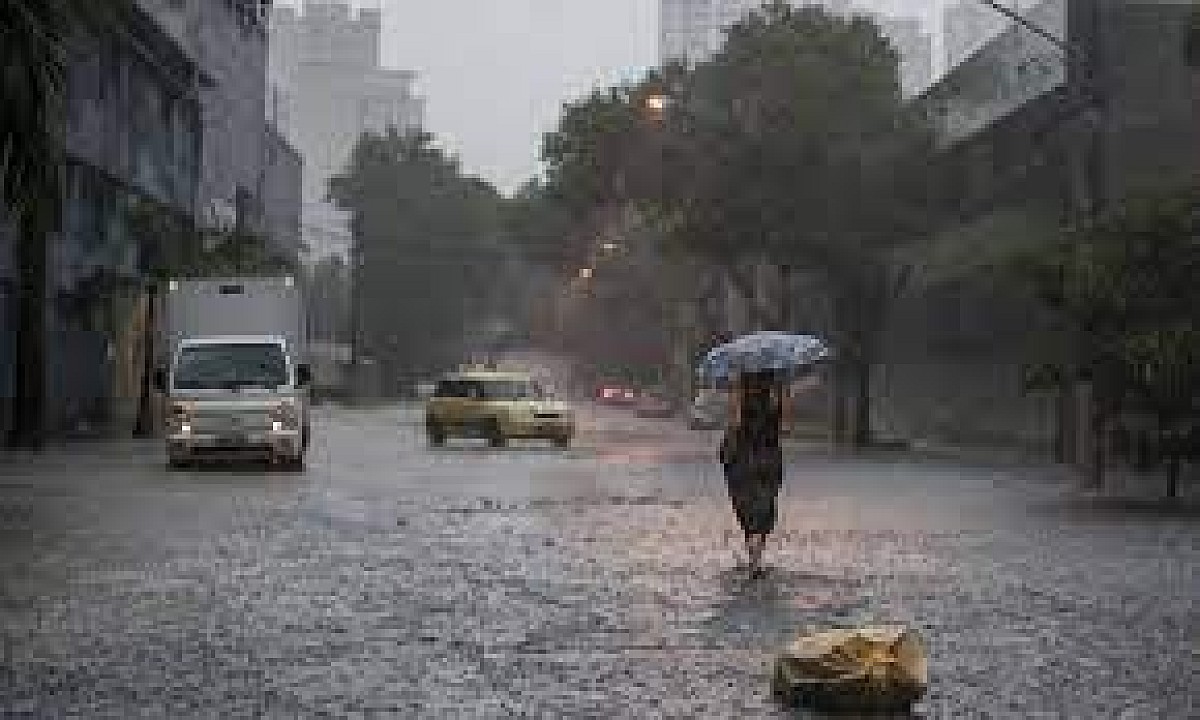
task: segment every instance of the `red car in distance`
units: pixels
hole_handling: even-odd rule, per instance
[[[629,407],[635,405],[638,400],[638,393],[633,387],[620,383],[602,383],[595,389],[594,399],[597,403],[605,405]]]

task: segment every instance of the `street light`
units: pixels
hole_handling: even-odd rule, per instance
[[[578,277],[583,280],[587,280],[591,278],[594,272],[592,268],[588,267],[580,269],[578,273]]]
[[[670,103],[670,98],[662,94],[654,94],[646,97],[644,103],[646,108],[656,113],[660,113],[665,111]]]

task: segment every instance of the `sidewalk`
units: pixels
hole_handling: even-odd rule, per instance
[[[834,448],[828,440],[828,429],[822,422],[797,422],[785,437],[785,441],[793,445],[818,447],[837,455],[852,455],[864,457],[903,457],[933,459],[960,462],[966,464],[1005,467],[1061,467],[1049,453],[1026,447],[1005,446],[966,445],[939,442],[935,440],[877,437],[874,446],[865,449]]]
[[[1066,467],[1055,461],[1050,453],[1028,448],[1008,446],[958,445],[927,440],[919,440],[908,443],[903,451],[913,455],[978,464],[1011,466]]]
[[[75,466],[82,460],[92,463],[99,461],[127,462],[131,456],[145,456],[162,451],[162,438],[109,437],[92,439],[50,440],[41,450],[8,449],[0,450],[0,472],[11,476],[12,471],[24,468],[43,468],[53,465],[68,465]]]

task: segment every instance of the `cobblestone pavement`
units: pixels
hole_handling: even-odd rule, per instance
[[[836,459],[812,453],[790,457],[780,531],[770,550],[771,573],[755,582],[740,573],[733,525],[709,437],[629,416],[596,415],[575,449],[424,447],[411,409],[322,410],[311,469],[299,475],[239,467],[168,473],[154,444],[86,445],[0,465],[0,605],[3,654],[0,705],[4,717],[223,718],[260,717],[788,717],[768,697],[768,670],[774,649],[804,625],[899,619],[922,628],[932,656],[932,688],[917,713],[924,717],[1183,718],[1200,716],[1198,580],[1200,525],[1196,518],[1087,513],[1057,499],[1061,490],[1028,470],[970,468],[943,461]]]

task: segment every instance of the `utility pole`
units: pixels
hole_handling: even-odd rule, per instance
[[[360,240],[356,237],[349,255],[350,263],[349,279],[350,283],[349,333],[350,347],[350,367],[348,380],[353,390],[352,394],[357,399],[363,399],[367,385],[365,375],[365,358],[363,352],[363,310],[362,305],[364,300],[363,287],[364,283],[363,270],[363,249]]]

